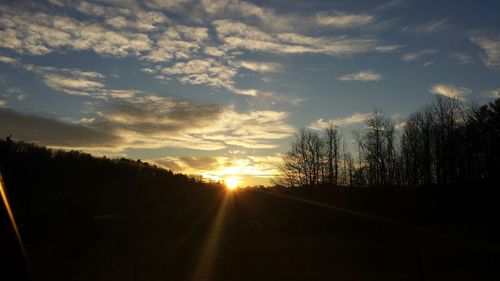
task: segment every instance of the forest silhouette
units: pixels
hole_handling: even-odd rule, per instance
[[[311,129],[302,129],[295,136],[291,144],[291,149],[283,158],[283,162],[280,167],[281,176],[276,183],[289,187],[312,187],[324,185],[332,186],[367,187],[402,186],[435,186],[439,187],[460,186],[464,187],[491,186],[498,184],[500,177],[500,98],[484,106],[466,105],[460,99],[437,96],[433,103],[410,115],[402,124],[401,132],[397,134],[394,122],[379,110],[373,111],[368,117],[362,129],[354,131],[355,151],[346,149],[346,142],[336,127],[330,125],[321,132]]]

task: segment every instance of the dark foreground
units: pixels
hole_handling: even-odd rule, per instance
[[[217,188],[206,188],[187,192],[169,194],[162,209],[141,210],[141,217],[128,217],[112,214],[95,214],[71,220],[79,222],[60,226],[43,238],[25,242],[34,280],[289,280],[500,280],[500,241],[487,238],[488,226],[471,236],[458,226],[445,226],[415,229],[349,214],[327,207],[282,197],[266,191],[254,190],[227,192]]]

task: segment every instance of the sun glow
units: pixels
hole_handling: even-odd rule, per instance
[[[234,177],[230,177],[225,179],[225,183],[228,189],[232,190],[239,186],[239,182],[238,178]]]

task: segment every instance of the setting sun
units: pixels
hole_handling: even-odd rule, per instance
[[[232,190],[236,188],[239,184],[239,180],[235,177],[230,177],[225,180],[225,183],[228,189]]]

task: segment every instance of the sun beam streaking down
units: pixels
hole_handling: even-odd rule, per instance
[[[229,205],[229,201],[232,197],[230,193],[225,192],[224,196],[215,216],[207,237],[205,241],[204,247],[197,265],[195,268],[193,277],[191,281],[207,281],[212,280],[212,275],[215,261],[216,261],[219,250],[219,246],[221,241],[221,235],[224,229],[226,223],[226,219],[227,211]]]
[[[229,190],[233,190],[238,187],[239,183],[239,181],[237,177],[230,177],[225,179],[225,184]]]

